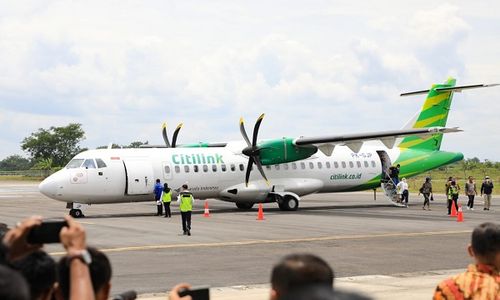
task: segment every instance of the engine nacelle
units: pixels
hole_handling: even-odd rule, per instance
[[[291,162],[300,160],[305,159],[311,156],[317,152],[318,148],[312,145],[302,146],[298,146],[293,143],[293,139],[285,137],[281,139],[268,140],[258,144],[259,149],[260,147],[259,157],[262,165],[271,165]]]

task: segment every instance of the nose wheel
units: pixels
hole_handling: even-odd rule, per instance
[[[75,218],[80,218],[84,217],[83,212],[79,209],[72,209],[69,211],[69,215],[70,215]]]

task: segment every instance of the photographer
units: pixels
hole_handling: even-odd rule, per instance
[[[85,231],[80,223],[76,222],[72,217],[66,215],[65,220],[68,225],[61,228],[59,235],[61,243],[66,250],[69,258],[70,278],[71,283],[70,294],[70,299],[75,300],[95,300],[88,266],[83,257],[86,251],[86,236]],[[8,231],[3,238],[0,247],[0,264],[7,264],[26,256],[41,248],[43,244],[29,244],[27,238],[30,232],[36,227],[42,225],[42,218],[38,216],[33,216],[21,222],[14,228]]]

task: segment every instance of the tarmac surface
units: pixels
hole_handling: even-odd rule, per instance
[[[155,202],[96,205],[90,206],[85,212],[86,218],[80,219],[88,233],[88,244],[107,252],[113,267],[112,294],[134,289],[144,298],[165,299],[165,292],[179,282],[188,282],[195,286],[210,285],[213,299],[267,299],[269,290],[267,285],[272,267],[284,255],[297,252],[310,252],[323,258],[333,267],[335,274],[335,287],[360,291],[377,299],[430,299],[436,284],[443,278],[463,270],[471,261],[466,251],[472,229],[483,222],[500,220],[500,203],[494,195],[492,210],[482,211],[482,199],[476,198],[476,211],[464,210],[464,222],[460,223],[446,215],[444,195],[435,195],[435,201],[431,202],[431,211],[422,210],[422,196],[410,195],[410,208],[392,207],[379,192],[375,202],[373,192],[319,194],[303,197],[297,212],[281,212],[275,204],[264,204],[265,221],[257,221],[257,206],[247,212],[236,209],[234,204],[209,199],[210,217],[203,217],[203,201],[196,201],[191,236],[183,236],[177,206],[172,204],[173,215],[171,219],[155,216],[156,208]],[[19,221],[31,215],[41,215],[46,218],[60,218],[68,212],[64,203],[49,199],[38,192],[37,183],[0,181],[0,222],[13,226]],[[64,253],[60,244],[45,245],[45,249],[57,259]],[[465,206],[466,196],[461,196],[458,202]]]

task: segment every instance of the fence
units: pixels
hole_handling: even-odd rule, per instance
[[[0,171],[0,176],[12,176],[16,177],[17,176],[26,177],[30,177],[45,178],[51,175],[55,171],[51,170],[19,170],[15,171]]]

